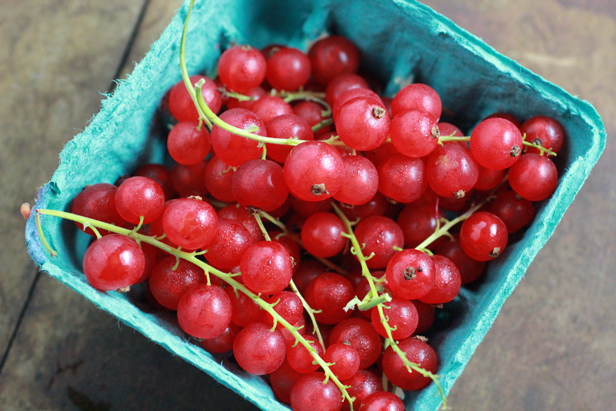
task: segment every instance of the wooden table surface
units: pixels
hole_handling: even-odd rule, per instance
[[[38,270],[26,254],[23,237],[24,221],[17,210],[23,201],[34,202],[37,187],[47,183],[58,164],[57,154],[100,108],[101,93],[112,89],[112,79],[124,77],[143,56],[180,6],[180,0],[3,0],[0,4],[0,184],[3,194],[0,198],[0,410],[214,410],[255,409],[252,405],[196,369],[94,307],[82,297]],[[616,410],[616,320],[613,313],[616,293],[616,219],[612,212],[616,203],[614,147],[609,141],[604,155],[544,249],[539,254],[450,393],[449,400],[453,410]],[[604,120],[609,134],[616,132],[616,3],[612,0],[426,0],[428,4],[512,58],[570,92],[593,103]]]

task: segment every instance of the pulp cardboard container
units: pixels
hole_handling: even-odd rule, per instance
[[[196,2],[189,25],[186,53],[189,73],[213,73],[221,51],[233,43],[248,43],[259,48],[275,42],[306,49],[312,40],[326,33],[336,33],[350,38],[360,49],[363,69],[375,74],[390,95],[411,81],[431,85],[441,96],[444,109],[443,121],[451,121],[467,132],[481,119],[495,112],[505,111],[523,120],[539,114],[551,116],[562,124],[568,134],[564,148],[555,160],[560,174],[559,187],[549,201],[543,201],[531,226],[520,240],[510,245],[502,256],[488,264],[484,281],[472,290],[463,288],[458,298],[442,310],[429,337],[439,356],[442,388],[448,392],[492,324],[504,302],[520,280],[533,259],[548,239],[604,149],[605,132],[599,116],[589,104],[575,98],[514,62],[429,8],[410,0],[312,0],[211,0]],[[132,172],[144,161],[165,161],[164,130],[156,113],[164,93],[180,79],[179,54],[181,34],[188,7],[188,0],[127,81],[122,82],[113,95],[105,100],[100,111],[85,130],[68,143],[60,155],[61,163],[50,182],[40,190],[36,207],[70,211],[70,203],[86,184],[114,182],[118,176]],[[188,340],[171,315],[142,312],[127,295],[93,290],[86,281],[80,262],[88,241],[87,236],[76,230],[73,223],[52,217],[43,217],[44,231],[52,247],[60,254],[52,259],[41,246],[36,231],[33,214],[27,225],[28,252],[41,268],[110,313],[177,355],[182,357],[265,410],[281,410],[287,407],[277,402],[264,380],[236,369],[227,370],[197,344]],[[423,390],[406,394],[407,409],[426,411],[438,409],[441,403],[435,384]]]

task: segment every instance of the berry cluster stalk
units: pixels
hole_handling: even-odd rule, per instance
[[[241,291],[257,303],[259,307],[269,313],[274,319],[274,329],[277,322],[288,330],[298,343],[303,345],[322,369],[326,377],[324,382],[331,380],[339,389],[344,399],[348,400],[352,411],[355,398],[350,396],[347,390],[348,386],[343,385],[330,368],[330,364],[324,361],[317,352],[296,328],[274,310],[275,304],[269,304],[258,295],[249,290],[246,286],[235,280],[233,274],[223,272],[196,258],[203,252],[187,252],[172,247],[159,241],[154,237],[138,233],[134,230],[130,230],[89,218],[70,213],[55,210],[37,209],[38,214],[54,216],[73,221],[86,225],[102,229],[131,238],[138,243],[144,242],[152,245],[175,256],[177,260],[183,259],[200,267],[208,278],[212,274],[224,281],[235,290]],[[39,223],[38,230],[41,241],[52,257],[58,254],[49,246],[44,236],[42,228]]]
[[[359,243],[353,231],[352,224],[343,212],[333,203],[332,204],[334,209],[343,222],[348,232],[341,234],[352,242],[351,252],[357,257],[362,269],[362,274],[368,281],[370,288],[368,300],[358,305],[359,310],[365,310],[374,307],[378,310],[379,316],[387,334],[387,342],[392,349],[400,358],[410,373],[417,372],[426,377],[432,379],[437,386],[443,401],[443,409],[447,409],[446,398],[440,385],[438,376],[424,369],[407,359],[406,355],[399,347],[392,335],[392,328],[388,323],[388,319],[383,310],[383,306],[384,302],[378,302],[376,305],[370,300],[379,298],[378,291],[375,284],[375,280],[366,264],[366,260],[370,258],[363,255],[362,251],[362,247]],[[382,295],[389,297],[385,302],[391,301],[391,297],[386,293]]]

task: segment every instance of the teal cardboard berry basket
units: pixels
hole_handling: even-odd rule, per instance
[[[455,301],[446,305],[437,320],[436,331],[429,335],[431,343],[438,352],[442,388],[447,394],[495,319],[504,302],[521,279],[532,260],[549,238],[605,148],[605,131],[599,116],[593,108],[502,55],[443,16],[414,1],[390,0],[321,1],[210,0],[198,1],[193,10],[189,26],[186,54],[189,73],[212,73],[221,51],[232,43],[247,43],[259,47],[274,43],[288,44],[305,50],[311,41],[325,33],[336,33],[350,38],[360,49],[363,69],[375,74],[390,95],[409,82],[421,82],[432,86],[442,98],[445,119],[468,131],[481,119],[495,112],[508,112],[523,120],[539,114],[554,117],[566,129],[567,141],[556,161],[560,176],[558,189],[550,199],[542,203],[531,226],[520,240],[510,245],[501,257],[489,263],[483,282],[472,290],[463,289]],[[134,171],[139,163],[164,161],[164,141],[157,114],[159,103],[166,91],[180,79],[179,58],[180,39],[188,7],[188,0],[129,79],[121,83],[113,95],[105,100],[100,111],[85,130],[68,143],[60,155],[61,163],[50,182],[41,189],[35,207],[70,211],[70,203],[86,184],[113,182],[120,176]],[[264,410],[282,410],[288,407],[277,402],[271,390],[262,378],[219,366],[219,361],[187,338],[171,315],[142,312],[126,294],[98,292],[87,283],[80,262],[88,241],[87,236],[76,230],[73,223],[49,216],[42,218],[43,231],[58,256],[52,258],[40,244],[33,213],[28,222],[26,235],[29,253],[41,268],[119,319],[206,372]],[[404,401],[408,409],[430,411],[438,409],[442,403],[436,386],[432,383],[424,390],[408,393]]]

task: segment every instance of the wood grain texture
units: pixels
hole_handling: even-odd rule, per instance
[[[0,201],[0,267],[0,353],[4,354],[37,270],[26,252],[23,239],[25,223],[19,212],[20,203],[27,201],[33,203],[37,188],[47,182],[58,165],[58,154],[66,142],[79,132],[100,106],[101,93],[108,90],[134,22],[144,0],[128,2],[121,1],[69,0],[25,0],[1,3],[0,8],[0,128],[0,186],[2,190]]]
[[[616,148],[609,140],[606,150],[590,177],[556,229],[553,236],[531,265],[524,279],[505,304],[496,321],[451,392],[449,401],[454,410],[614,410],[616,395],[613,385],[616,380],[616,324],[613,307],[616,282],[612,267],[616,266],[616,254],[612,251],[616,240],[616,218],[613,213],[616,196],[614,181]],[[424,3],[451,18],[458,24],[481,37],[490,45],[573,94],[590,101],[602,116],[609,136],[616,132],[616,107],[614,103],[616,66],[616,3],[602,0],[516,1],[467,1],[425,0]]]

